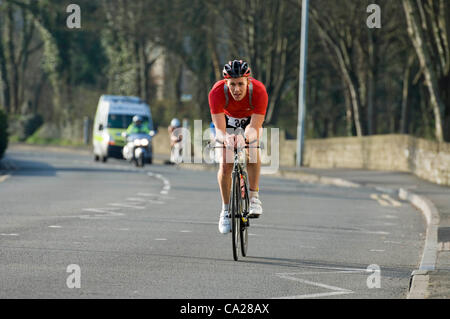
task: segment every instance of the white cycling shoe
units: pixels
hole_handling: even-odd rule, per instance
[[[262,204],[260,200],[256,197],[252,197],[250,200],[250,204],[248,217],[251,218],[259,218],[262,214],[263,210],[262,209]]]
[[[226,234],[230,232],[231,232],[231,226],[230,219],[228,215],[228,211],[224,211],[223,209],[220,215],[219,223],[218,227],[221,234]]]

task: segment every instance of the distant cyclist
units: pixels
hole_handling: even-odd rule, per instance
[[[216,140],[222,141],[227,148],[235,145],[236,139],[234,135],[226,132],[241,128],[250,145],[258,146],[260,130],[264,121],[268,102],[268,96],[264,85],[250,76],[251,72],[247,62],[240,60],[235,60],[225,64],[223,71],[224,79],[215,83],[209,94],[209,103],[212,120],[215,126]],[[223,234],[230,232],[231,226],[229,216],[229,206],[231,182],[231,175],[233,164],[232,156],[233,150],[228,149],[223,152],[218,173],[218,179],[222,200],[222,208],[219,221],[219,231]],[[249,179],[250,197],[249,217],[259,217],[262,213],[262,204],[259,198],[259,182],[261,163],[260,155],[257,149],[249,149],[250,154],[254,150],[254,161],[250,160],[247,164],[247,170]]]
[[[168,126],[168,131],[170,138],[170,145],[171,151],[170,162],[173,163],[177,163],[181,162],[182,150],[182,136],[179,131],[175,131],[179,128],[181,128],[181,124],[178,118],[173,118],[170,123],[169,128]]]

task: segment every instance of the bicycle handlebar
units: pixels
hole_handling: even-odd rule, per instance
[[[212,148],[225,148],[232,149],[230,148],[239,149],[246,149],[255,148],[257,149],[262,147],[258,145],[258,146],[251,147],[250,144],[253,144],[257,142],[257,140],[251,141],[253,142],[248,142],[247,138],[246,140],[245,138],[245,146],[243,147],[237,147],[237,145],[233,146],[225,146],[224,143],[225,145],[224,141],[222,141],[215,139],[214,142],[221,144],[223,145],[221,146],[211,146],[211,142],[209,142],[209,147]]]

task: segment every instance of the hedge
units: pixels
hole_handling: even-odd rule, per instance
[[[7,131],[8,127],[7,117],[5,113],[1,108],[0,111],[0,159],[2,158],[6,150],[8,143],[8,135]]]

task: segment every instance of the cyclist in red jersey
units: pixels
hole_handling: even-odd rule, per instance
[[[268,101],[268,97],[264,84],[251,77],[250,69],[247,63],[241,60],[234,60],[225,65],[223,71],[224,79],[215,83],[209,94],[209,103],[212,120],[216,129],[216,139],[223,142],[225,146],[233,147],[236,140],[235,135],[231,134],[233,130],[240,129],[244,130],[244,136],[250,145],[258,145],[263,122],[264,122]],[[233,151],[229,149],[223,152],[218,175],[218,179],[222,200],[222,209],[219,222],[219,232],[225,234],[231,231],[230,219],[228,215],[231,183],[231,174],[233,166]],[[250,199],[249,217],[258,218],[262,213],[262,205],[259,199],[259,182],[261,163],[260,155],[257,148],[249,149],[250,160],[247,164],[247,170],[249,179]]]

